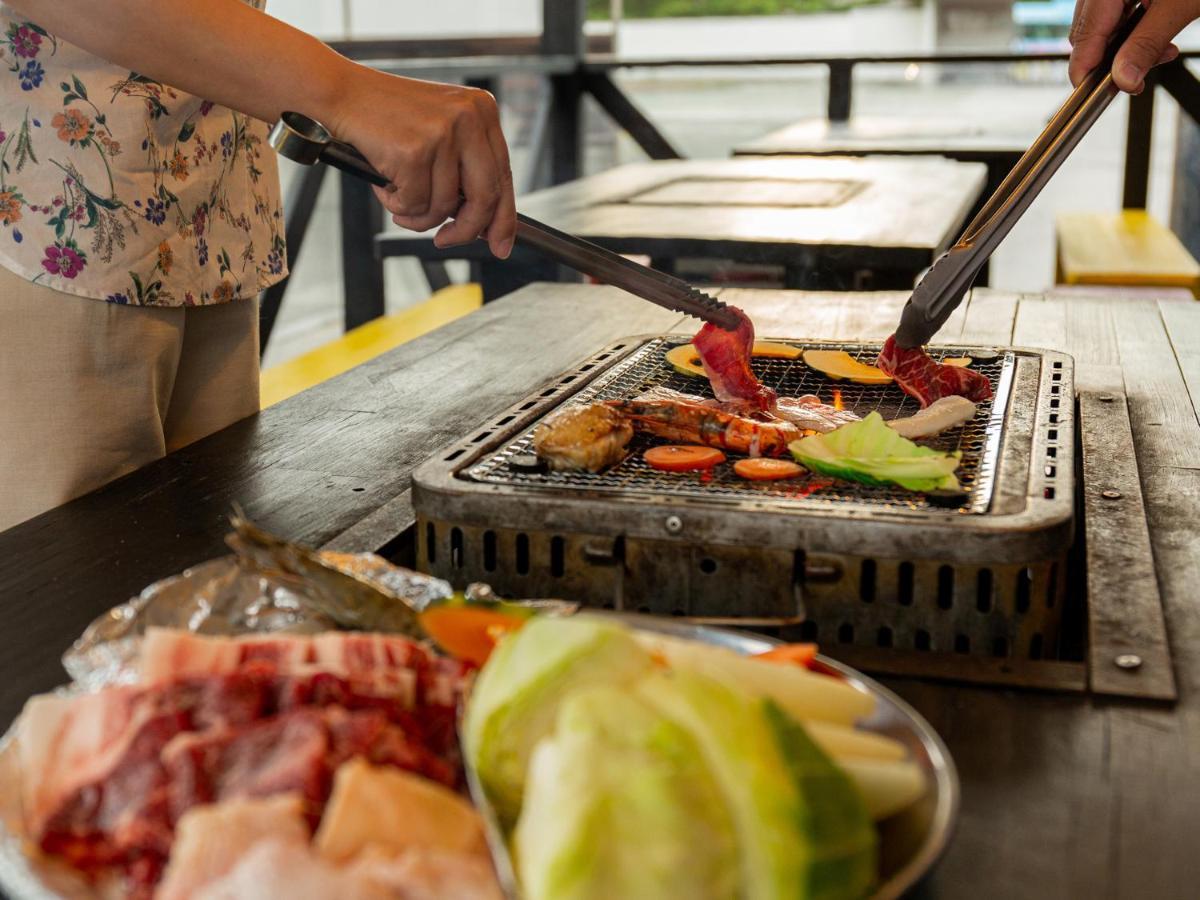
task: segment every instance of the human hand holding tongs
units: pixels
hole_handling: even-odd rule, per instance
[[[561,263],[663,307],[711,322],[727,330],[734,330],[740,321],[734,309],[680,279],[641,265],[595,244],[558,230],[518,213],[516,237],[517,242]],[[389,188],[391,181],[370,164],[355,147],[337,140],[318,122],[300,113],[286,111],[270,133],[269,143],[281,155],[305,166],[323,162],[380,187]]]
[[[1103,61],[1081,81],[1074,91],[951,248],[940,256],[921,279],[903,310],[896,336],[898,345],[909,349],[926,344],[957,308],[985,262],[1119,91],[1112,77],[1112,65],[1117,52],[1136,27],[1146,10],[1140,2],[1132,6],[1110,43]]]

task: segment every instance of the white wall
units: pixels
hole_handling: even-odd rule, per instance
[[[348,0],[353,37],[413,37],[530,34],[540,33],[542,0],[369,0]],[[268,0],[268,12],[322,38],[343,38],[343,0]]]

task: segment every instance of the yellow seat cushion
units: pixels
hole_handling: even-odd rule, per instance
[[[438,291],[421,303],[397,313],[381,317],[352,330],[338,339],[262,372],[260,381],[261,407],[265,408],[370,360],[391,349],[436,329],[481,307],[482,291],[478,284],[450,285]]]
[[[1058,283],[1063,284],[1182,287],[1190,289],[1195,297],[1200,295],[1200,265],[1171,230],[1142,210],[1127,210],[1117,213],[1061,213],[1057,219],[1057,245]]]

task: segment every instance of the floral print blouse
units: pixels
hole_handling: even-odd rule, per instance
[[[0,263],[23,277],[56,290],[119,304],[171,306],[207,305],[252,296],[285,276],[285,253],[277,162],[267,142],[268,125],[109,63],[57,38],[0,2]],[[246,0],[259,8],[266,0]]]

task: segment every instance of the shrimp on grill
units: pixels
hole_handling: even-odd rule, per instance
[[[778,457],[787,454],[788,443],[802,437],[801,431],[792,423],[780,420],[761,421],[732,413],[696,400],[657,396],[652,393],[630,400],[607,400],[607,405],[629,419],[636,429],[675,442],[701,444],[752,456]]]

